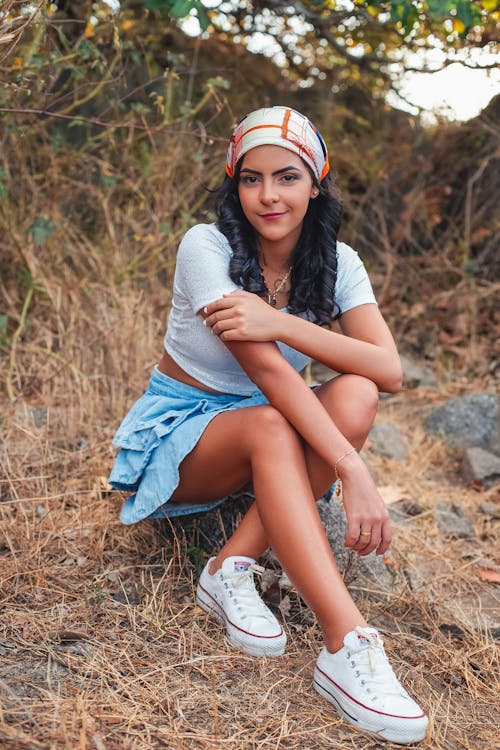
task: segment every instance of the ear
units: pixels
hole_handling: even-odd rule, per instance
[[[313,186],[311,190],[311,199],[312,199],[316,198],[319,194],[319,189],[315,186]]]

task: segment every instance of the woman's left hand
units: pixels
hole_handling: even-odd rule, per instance
[[[203,323],[224,341],[275,341],[280,339],[280,324],[283,319],[283,314],[266,303],[263,299],[252,293],[242,290],[237,290],[210,304],[204,310],[206,316]]]

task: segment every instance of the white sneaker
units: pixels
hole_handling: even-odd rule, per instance
[[[268,655],[275,656],[285,653],[286,637],[280,624],[260,597],[255,587],[253,573],[262,573],[264,569],[257,565],[252,558],[240,556],[226,558],[219,570],[213,576],[209,572],[209,566],[214,557],[207,564],[201,574],[197,589],[197,602],[205,611],[210,612],[225,624],[227,636],[231,644],[254,656]]]
[[[314,674],[314,685],[317,691],[333,704],[350,724],[365,732],[398,744],[408,744],[421,741],[425,738],[428,722],[426,714],[401,686],[388,662],[383,646],[383,642],[376,629],[358,627],[344,637],[344,646],[332,655],[324,647],[318,658]]]

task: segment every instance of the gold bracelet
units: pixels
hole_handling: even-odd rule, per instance
[[[335,477],[335,481],[337,482],[341,481],[341,478],[339,477],[337,469],[337,465],[345,458],[351,454],[356,452],[356,449],[353,447],[347,451],[338,458],[335,462],[334,467]]]

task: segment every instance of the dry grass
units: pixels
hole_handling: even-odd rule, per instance
[[[227,647],[221,629],[194,604],[194,587],[197,573],[187,553],[185,539],[161,534],[158,526],[144,524],[127,529],[118,523],[119,493],[108,493],[105,480],[113,456],[109,444],[116,422],[148,376],[143,363],[154,360],[157,327],[144,300],[133,307],[125,296],[110,314],[86,313],[92,322],[94,344],[78,367],[92,375],[83,378],[51,357],[44,360],[25,349],[16,363],[25,377],[37,378],[38,397],[29,404],[25,398],[4,407],[1,454],[0,540],[2,616],[0,628],[0,746],[6,748],[129,750],[161,748],[254,750],[389,747],[348,729],[311,687],[313,659],[321,644],[319,630],[303,608],[294,605],[288,627],[289,645],[282,659],[254,659]],[[466,489],[443,474],[443,463],[453,467],[453,457],[419,428],[426,392],[412,391],[384,402],[383,411],[406,430],[414,458],[397,465],[372,456],[373,466],[386,483],[402,484],[425,511],[408,524],[400,525],[394,549],[396,583],[393,594],[379,597],[352,584],[370,621],[381,628],[397,672],[430,713],[432,727],[426,746],[437,750],[497,748],[498,665],[494,642],[484,629],[478,604],[492,598],[494,585],[479,582],[477,564],[494,558],[493,526],[475,508],[486,496]],[[451,499],[461,503],[477,524],[474,541],[444,540],[433,522],[432,504]],[[122,341],[104,357],[103,330],[115,332],[132,323],[132,308],[137,336]],[[81,339],[68,337],[62,358],[73,361]],[[410,588],[407,578],[416,567],[425,573],[421,584]],[[473,628],[465,607],[477,608],[478,628]]]
[[[119,493],[109,493],[106,482],[113,455],[110,443],[116,425],[146,384],[150,367],[158,358],[169,299],[172,264],[177,240],[194,220],[210,220],[209,203],[201,185],[215,185],[220,175],[220,135],[251,101],[262,102],[261,75],[254,77],[254,56],[244,82],[235,76],[231,98],[242,97],[234,113],[222,93],[202,75],[195,110],[182,114],[191,79],[189,54],[177,85],[174,71],[164,79],[166,104],[173,95],[172,120],[143,93],[149,82],[144,77],[135,104],[151,104],[151,114],[118,108],[117,100],[136,84],[109,93],[99,88],[116,54],[114,42],[101,46],[108,56],[102,69],[78,57],[81,75],[75,80],[63,77],[65,53],[50,34],[39,51],[44,57],[43,76],[28,54],[24,70],[9,71],[14,84],[4,94],[13,112],[30,105],[77,117],[89,113],[74,107],[74,98],[87,102],[89,87],[95,86],[90,116],[107,114],[107,127],[63,127],[62,121],[12,114],[1,134],[0,221],[3,227],[0,284],[0,381],[2,385],[0,449],[0,746],[6,750],[153,750],[160,747],[181,750],[375,749],[385,746],[348,729],[311,687],[314,656],[321,646],[320,632],[306,609],[294,600],[286,625],[290,639],[285,658],[256,660],[227,647],[220,627],[193,604],[197,553],[181,535],[162,534],[158,525],[121,526],[118,521]],[[489,118],[454,133],[456,156],[442,158],[443,174],[431,195],[421,175],[415,198],[413,170],[422,170],[407,127],[396,144],[392,119],[385,126],[394,176],[386,175],[387,151],[368,131],[364,141],[338,136],[330,141],[346,144],[334,158],[347,189],[347,238],[375,248],[371,272],[393,327],[409,349],[434,356],[443,385],[439,398],[496,383],[487,348],[495,342],[494,269],[494,171]],[[466,489],[454,471],[456,457],[425,436],[419,424],[436,392],[418,390],[384,401],[383,408],[407,433],[412,458],[398,465],[371,457],[381,483],[402,485],[425,511],[399,528],[394,548],[395,592],[381,597],[354,581],[353,589],[370,621],[382,630],[395,667],[413,693],[429,710],[432,725],[426,746],[435,750],[497,748],[498,665],[494,642],[483,626],[496,604],[494,584],[480,583],[476,568],[482,559],[494,565],[494,522],[476,512],[486,494]],[[436,528],[431,510],[435,502],[457,500],[475,521],[476,535],[473,541],[445,541]],[[475,185],[474,203],[465,201],[464,184],[472,184],[481,157],[491,164]],[[449,222],[435,223],[450,201],[457,211]],[[460,266],[464,257],[477,260],[477,277]],[[470,248],[458,242],[464,221],[469,228]],[[50,100],[47,86],[36,87],[45,78],[54,83]],[[18,62],[27,51],[16,36]],[[232,80],[232,52],[223,71]],[[247,92],[250,80],[258,80],[258,91]]]

